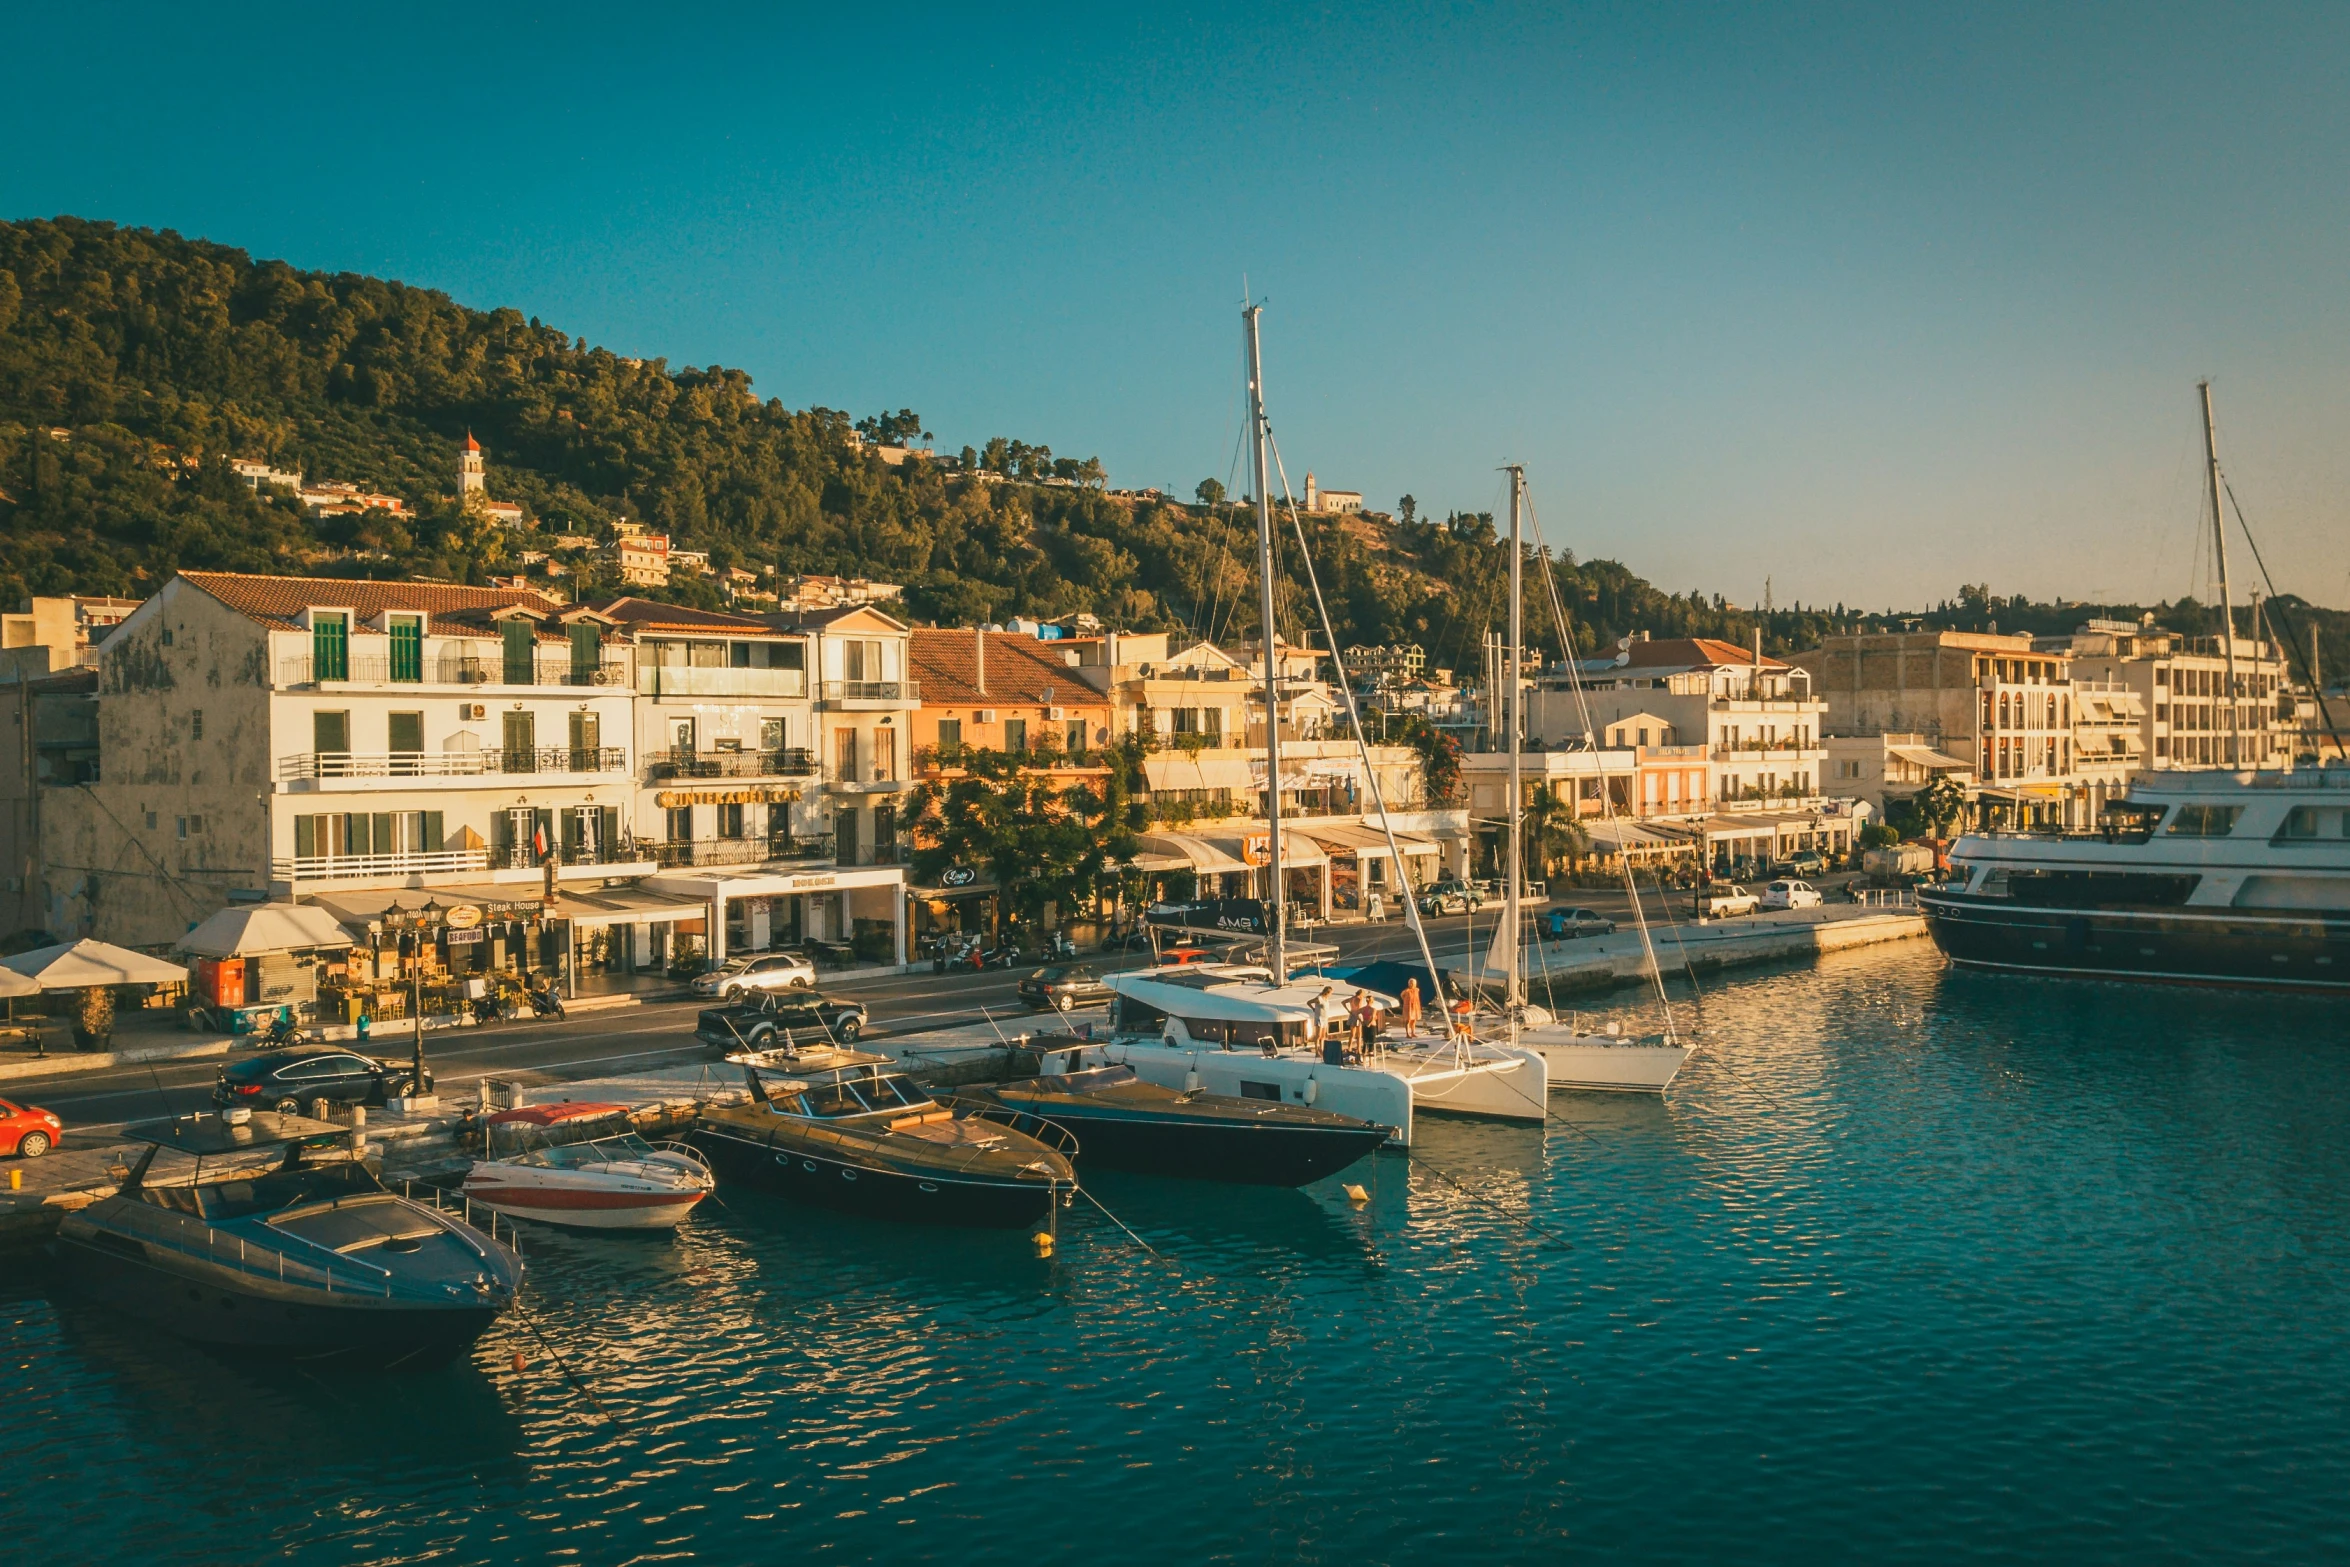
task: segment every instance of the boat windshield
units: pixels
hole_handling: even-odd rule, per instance
[[[489,1125],[490,1156],[495,1159],[512,1159],[543,1150],[551,1150],[569,1145],[626,1139],[632,1135],[626,1116],[612,1114],[544,1126],[526,1122]]]
[[[655,1150],[643,1137],[631,1132],[565,1144],[534,1147],[505,1161],[519,1165],[557,1169],[573,1169],[595,1164],[645,1160],[654,1156]]]
[[[825,1118],[845,1118],[880,1113],[897,1113],[928,1108],[933,1102],[906,1079],[893,1075],[838,1081],[809,1088],[805,1093],[774,1101],[775,1108],[783,1113]]]
[[[145,1200],[215,1222],[274,1212],[300,1204],[378,1191],[381,1186],[363,1165],[347,1161],[313,1167],[260,1172],[196,1186],[143,1187],[140,1194]]]

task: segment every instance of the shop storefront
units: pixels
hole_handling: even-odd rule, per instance
[[[340,972],[329,971],[319,984],[317,1015],[329,1022],[356,1022],[362,1015],[377,1021],[409,1017],[412,1000],[420,995],[426,1016],[459,1013],[494,982],[539,987],[547,977],[566,977],[567,937],[564,919],[535,893],[517,898],[522,883],[472,887],[321,894],[312,899],[358,938]]]
[[[640,982],[651,983],[701,972],[708,955],[709,906],[706,902],[634,886],[605,886],[585,891],[561,890],[557,905],[569,936],[569,993],[625,990]]]
[[[708,963],[715,965],[742,953],[787,949],[810,950],[838,961],[906,963],[908,948],[905,872],[902,867],[827,867],[795,872],[762,867],[681,869],[652,877],[645,886],[658,894],[702,903],[710,910]]]

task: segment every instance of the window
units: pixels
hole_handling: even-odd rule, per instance
[[[569,629],[571,677],[573,685],[592,685],[600,670],[601,644],[599,628],[591,624],[574,624]]]
[[[176,834],[179,839],[184,841],[189,835],[189,817],[179,815],[176,819]]]
[[[160,639],[163,646],[169,647],[174,645],[175,639],[173,628],[167,625],[161,628]]]
[[[423,714],[419,712],[391,712],[387,717],[388,750],[396,755],[414,755],[423,752]]]
[[[1065,749],[1072,753],[1083,751],[1087,743],[1087,725],[1083,719],[1066,720]],[[1210,709],[1210,715],[1220,720],[1221,710]]]
[[[320,754],[348,754],[350,750],[350,736],[349,713],[345,711],[318,711],[313,713],[313,750]]]
[[[144,812],[144,825],[146,829],[151,830],[156,829],[158,825],[158,813],[152,811]]]
[[[1008,719],[1004,724],[1006,749],[1014,753],[1024,753],[1027,749],[1027,721],[1023,719]],[[1179,732],[1184,732],[1180,723],[1181,719],[1196,710],[1178,710]]]
[[[2273,841],[2281,845],[2311,843],[2323,838],[2350,837],[2350,811],[2335,807],[2305,806],[2293,807]]]
[[[2229,836],[2243,807],[2202,804],[2189,804],[2180,807],[2166,829],[2170,835],[2210,837]]]
[[[962,722],[957,719],[941,719],[938,724],[938,747],[941,752],[950,755],[959,750],[962,743]]]
[[[688,806],[670,808],[665,811],[665,833],[667,841],[673,843],[689,843],[693,838],[693,809]]]
[[[510,711],[502,715],[503,770],[510,772],[531,772],[536,770],[535,715],[528,711]]]
[[[672,725],[671,738],[673,750],[681,755],[690,757],[696,750],[697,740],[696,721],[689,718],[675,720]]]
[[[417,615],[396,615],[388,617],[389,647],[389,676],[392,682],[416,683],[421,681],[423,636],[423,618]]]
[[[738,839],[745,836],[745,820],[744,807],[737,802],[717,805],[717,837],[729,839]]]
[[[844,728],[835,730],[834,762],[837,778],[842,781],[853,782],[864,781],[859,777],[857,765],[857,731]]]
[[[878,640],[853,639],[843,642],[843,670],[845,679],[854,682],[878,682],[885,678],[883,671],[883,643]]]
[[[765,752],[778,752],[787,748],[788,742],[787,720],[783,718],[767,718],[760,721],[759,742],[760,749]]]
[[[349,678],[349,617],[341,613],[314,613],[312,621],[313,641],[313,679],[318,680],[345,680]]]
[[[202,709],[193,709],[190,714],[191,724],[191,740],[202,740],[204,731],[204,717]]]
[[[532,685],[535,679],[534,662],[535,627],[530,621],[517,619],[504,622],[501,628],[503,643],[502,683],[512,685]]]

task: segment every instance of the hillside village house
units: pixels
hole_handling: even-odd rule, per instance
[[[1615,737],[1641,753],[1633,768],[1642,814],[1683,818],[1679,826],[1714,866],[1743,874],[1801,852],[1847,853],[1860,820],[1848,803],[1823,797],[1821,732],[1827,709],[1803,669],[1712,638],[1652,640],[1642,633],[1621,640],[1613,657],[1579,664],[1580,697],[1570,679],[1544,676],[1527,693],[1529,737],[1554,750],[1608,743]]]

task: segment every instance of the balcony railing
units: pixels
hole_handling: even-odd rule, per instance
[[[559,865],[634,865],[653,860],[650,844],[633,840],[624,840],[610,845],[590,845],[574,844],[558,848],[556,856]],[[519,844],[493,844],[484,852],[489,870],[538,870],[542,863],[530,844]]]
[[[813,752],[805,747],[766,751],[712,752],[676,750],[658,754],[649,762],[648,775],[655,780],[682,778],[743,778],[813,776],[819,769]]]
[[[918,682],[910,680],[898,681],[873,681],[828,680],[821,682],[820,699],[827,701],[866,700],[913,701],[919,698]]]
[[[489,854],[481,849],[374,855],[308,856],[272,859],[272,880],[298,882],[379,878],[405,875],[474,872],[488,868]]]
[[[835,858],[835,838],[829,834],[804,836],[776,836],[666,841],[639,845],[640,854],[664,868],[750,864],[776,862],[829,862]]]
[[[624,747],[537,747],[426,753],[302,753],[279,758],[277,774],[280,781],[369,778],[476,777],[552,773],[598,773],[624,771],[627,765]]]
[[[629,678],[626,660],[605,661],[594,666],[576,666],[567,658],[534,658],[527,681],[509,682],[502,657],[442,653],[422,658],[412,676],[395,671],[389,655],[354,654],[342,661],[342,672],[324,677],[335,684],[453,685],[508,684],[562,687],[626,687]],[[279,659],[277,685],[285,687],[319,684],[316,661],[309,654]]]
[[[1775,741],[1747,740],[1718,744],[1715,748],[1716,759],[1728,760],[1746,756],[1767,755],[1800,755],[1825,754],[1818,742],[1783,739]]]
[[[637,686],[642,695],[659,696],[801,698],[807,694],[806,671],[796,669],[712,667],[642,664],[638,668]]]

